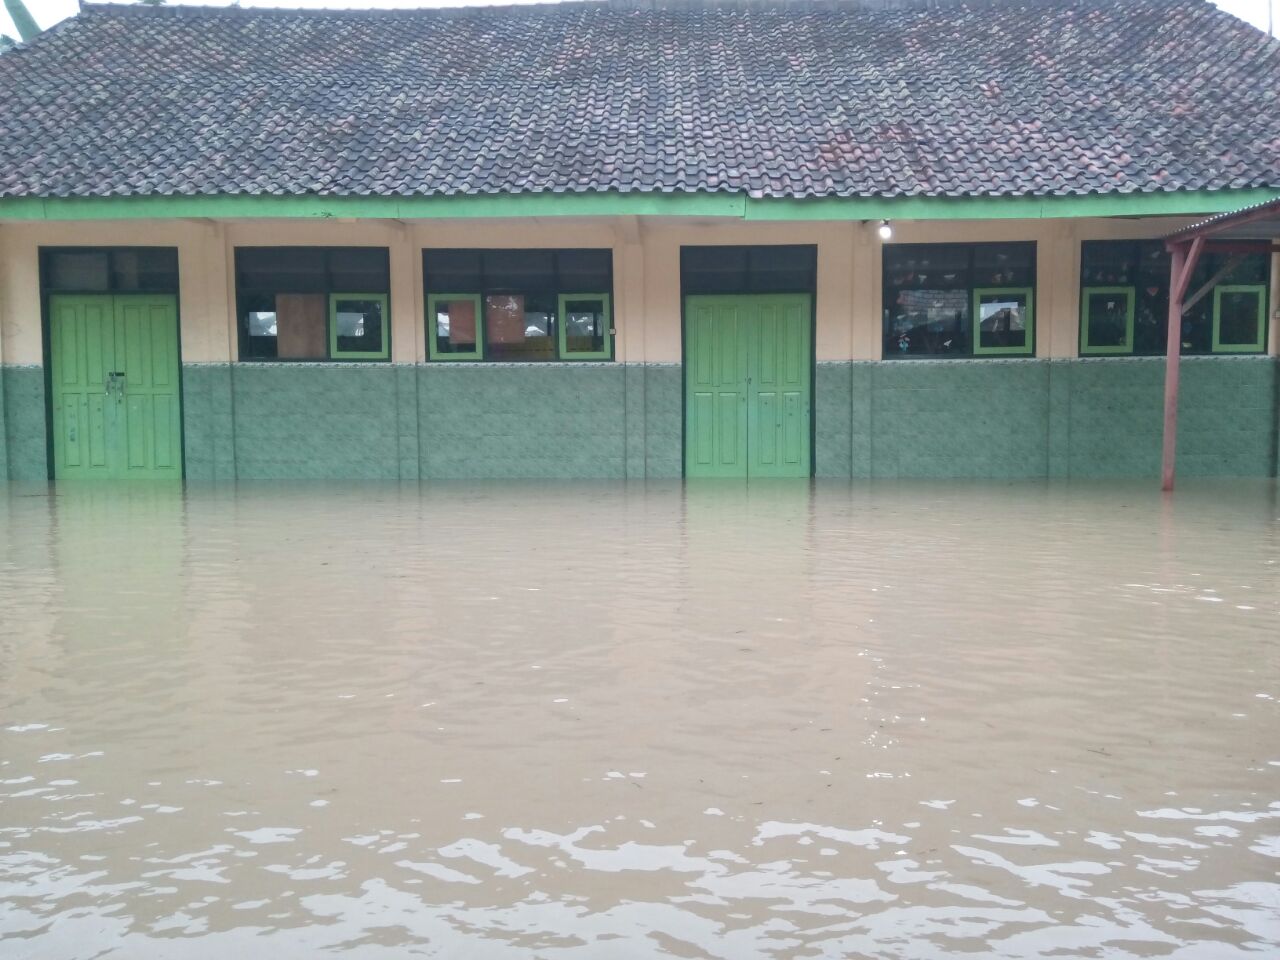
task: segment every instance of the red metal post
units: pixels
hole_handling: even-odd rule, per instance
[[[1188,285],[1204,245],[1204,238],[1198,235],[1190,244],[1180,243],[1172,246],[1168,319],[1166,371],[1164,399],[1164,422],[1162,464],[1162,490],[1167,492],[1173,490],[1175,471],[1183,303]]]

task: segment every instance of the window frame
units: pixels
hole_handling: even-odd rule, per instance
[[[479,293],[436,293],[427,295],[425,322],[430,325],[428,340],[428,358],[433,361],[462,362],[483,362],[484,332],[483,295]],[[439,351],[435,323],[435,304],[440,301],[457,301],[466,300],[473,302],[475,312],[476,334],[476,341],[474,350],[466,352],[458,351]]]
[[[428,361],[531,364],[592,361],[611,362],[615,359],[616,332],[612,307],[615,248],[611,246],[578,247],[540,246],[516,247],[462,247],[430,246],[420,248],[422,271],[421,283],[425,299],[423,322],[426,334]],[[556,330],[550,337],[551,357],[490,357],[485,310],[488,298],[502,296],[542,297],[555,304],[552,322]],[[567,299],[602,299],[606,308],[608,323],[605,348],[599,351],[568,353],[565,348],[563,303]],[[435,328],[435,305],[439,300],[475,300],[477,313],[477,350],[464,353],[443,352],[438,349]],[[456,293],[438,292],[431,289],[433,271],[429,263],[431,255],[446,254],[476,254],[475,278],[479,284],[478,288]],[[550,254],[551,274],[533,277],[513,284],[490,259],[509,254]],[[596,279],[608,279],[608,289],[586,294],[564,293],[560,282],[588,281],[598,272]],[[607,270],[566,267],[562,260],[568,255],[603,255]],[[459,275],[452,278],[461,281],[467,277]],[[582,289],[572,285],[569,290]],[[441,274],[449,272],[439,268]]]
[[[41,293],[56,295],[178,294],[181,280],[181,261],[179,249],[176,245],[154,244],[125,244],[121,245],[40,245],[37,251]],[[173,253],[174,269],[171,285],[151,286],[139,286],[135,290],[117,285],[116,255],[127,253],[139,251]],[[61,288],[52,284],[53,258],[60,254],[104,254],[107,258],[107,275],[108,281],[106,289]]]
[[[1211,354],[1240,354],[1265,352],[1266,336],[1267,288],[1266,284],[1220,284],[1215,286],[1212,316]],[[1221,300],[1224,293],[1254,293],[1257,297],[1256,341],[1248,344],[1241,343],[1223,344],[1220,339],[1221,331]]]
[[[973,287],[972,291],[971,316],[971,348],[973,357],[988,356],[1035,356],[1035,320],[1034,287]],[[981,328],[980,303],[982,296],[997,295],[1001,294],[1022,295],[1026,297],[1026,344],[1022,346],[982,347],[980,340]]]
[[[390,358],[390,329],[389,294],[331,292],[328,296],[328,329],[329,361],[365,360],[386,360]],[[376,301],[380,303],[382,322],[382,347],[376,351],[344,351],[339,349],[336,313],[338,300],[353,300]]]
[[[1039,285],[1039,244],[1038,240],[1009,239],[973,241],[914,241],[883,245],[880,272],[880,318],[879,322],[880,356],[881,361],[907,361],[1035,358],[1037,349],[1035,293]],[[970,337],[969,351],[961,353],[905,353],[890,350],[887,343],[890,305],[887,292],[917,289],[889,282],[890,271],[895,269],[888,255],[890,250],[905,251],[904,255],[930,248],[961,250],[965,257],[966,284],[941,289],[965,294],[970,317],[956,329]],[[1028,341],[1025,347],[980,347],[980,321],[978,306],[981,296],[995,293],[1019,294],[1026,297],[1028,317]],[[1028,248],[1030,284],[1017,285],[980,285],[975,281],[980,268],[976,263],[979,253],[985,248],[1020,248]]]
[[[249,243],[232,247],[231,266],[234,289],[234,320],[236,327],[236,363],[389,363],[391,358],[392,325],[390,311],[391,287],[391,249],[386,245],[274,244],[257,244]],[[247,312],[242,304],[249,298],[272,298],[274,312],[278,313],[276,298],[281,295],[309,295],[325,297],[325,337],[326,357],[245,356]],[[242,284],[240,259],[243,253],[264,250],[291,250],[317,253],[323,262],[323,290],[302,290],[286,286]],[[335,297],[350,299],[380,300],[383,308],[383,347],[380,351],[338,352],[336,346]],[[333,287],[335,272],[331,257],[350,251],[375,251],[381,254],[386,263],[386,291],[353,294]]]
[[[1080,357],[1168,357],[1168,270],[1147,272],[1144,265],[1152,251],[1164,248],[1159,238],[1098,238],[1080,240],[1077,283],[1080,298],[1078,343]],[[1202,299],[1194,304],[1194,314],[1186,305],[1180,320],[1180,353],[1184,356],[1224,356],[1265,353],[1269,333],[1270,285],[1275,276],[1271,256],[1263,254],[1265,280],[1234,284],[1226,277],[1211,286],[1212,300]],[[1134,316],[1129,349],[1088,347],[1085,323],[1085,310],[1089,293],[1109,288],[1131,290]],[[1259,317],[1258,340],[1249,344],[1222,344],[1221,339],[1221,298],[1219,292],[1257,292],[1259,296]],[[1096,244],[1111,258],[1120,256],[1114,247],[1128,246],[1131,285],[1117,284],[1086,286],[1086,249]],[[1164,312],[1158,318],[1159,327],[1163,328],[1157,343],[1138,348],[1139,306],[1150,307],[1152,298],[1163,303]],[[1227,256],[1209,245],[1202,256],[1188,290],[1194,290],[1215,275],[1215,263],[1210,258]],[[1144,293],[1144,287],[1157,286],[1159,294]],[[1196,320],[1194,330],[1188,333],[1186,325],[1192,317]]]
[[[612,360],[614,335],[610,294],[605,293],[561,293],[557,300],[557,332],[559,359],[568,362]],[[603,349],[598,351],[569,351],[567,344],[568,336],[566,322],[567,313],[566,306],[567,301],[581,301],[583,300],[597,300],[601,302],[605,329]]]
[[[1135,351],[1135,326],[1137,291],[1137,285],[1112,285],[1080,287],[1079,346],[1079,352],[1081,356],[1133,355]],[[1127,297],[1128,304],[1126,313],[1125,344],[1119,345],[1090,345],[1088,338],[1087,307],[1091,295],[1122,294]]]

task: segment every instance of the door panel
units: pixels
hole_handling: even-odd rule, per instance
[[[52,435],[56,476],[69,478],[110,477],[110,442],[114,427],[113,411],[105,394],[108,373],[114,369],[115,357],[114,320],[110,298],[97,296],[58,296],[50,298]]]
[[[747,417],[746,405],[749,311],[744,310],[740,298],[712,297],[689,297],[687,306],[686,471],[690,476],[721,477],[746,477]]]
[[[810,475],[811,355],[810,298],[806,295],[767,295],[759,296],[693,296],[686,299],[686,474],[691,477],[806,477]]]
[[[810,397],[811,314],[809,297],[805,295],[770,295],[753,297],[757,327],[750,373],[749,407],[753,421],[748,476],[771,477],[806,477],[810,475]]]
[[[181,475],[181,437],[177,422],[179,368],[176,309],[172,296],[116,295],[115,300],[117,351],[123,358],[124,417],[121,440],[128,455],[122,460],[119,476],[175,479]]]
[[[132,295],[54,296],[50,300],[51,382],[53,386],[53,429],[56,478],[177,478],[181,477],[180,382],[176,305],[173,296]]]

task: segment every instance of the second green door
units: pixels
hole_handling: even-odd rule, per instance
[[[806,477],[810,475],[811,367],[811,303],[809,295],[690,296],[686,299],[685,324],[686,403],[685,444],[686,475],[692,477]]]
[[[175,300],[169,295],[62,295],[49,298],[51,366],[52,433],[55,478],[150,479],[181,478],[182,466],[178,336]]]

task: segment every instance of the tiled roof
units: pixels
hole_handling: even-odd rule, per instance
[[[1041,195],[1280,187],[1280,44],[1202,0],[859,0],[840,2],[614,2],[410,11],[286,11],[95,5],[0,59],[0,197],[238,194],[437,195],[610,191],[731,192],[755,197]]]

